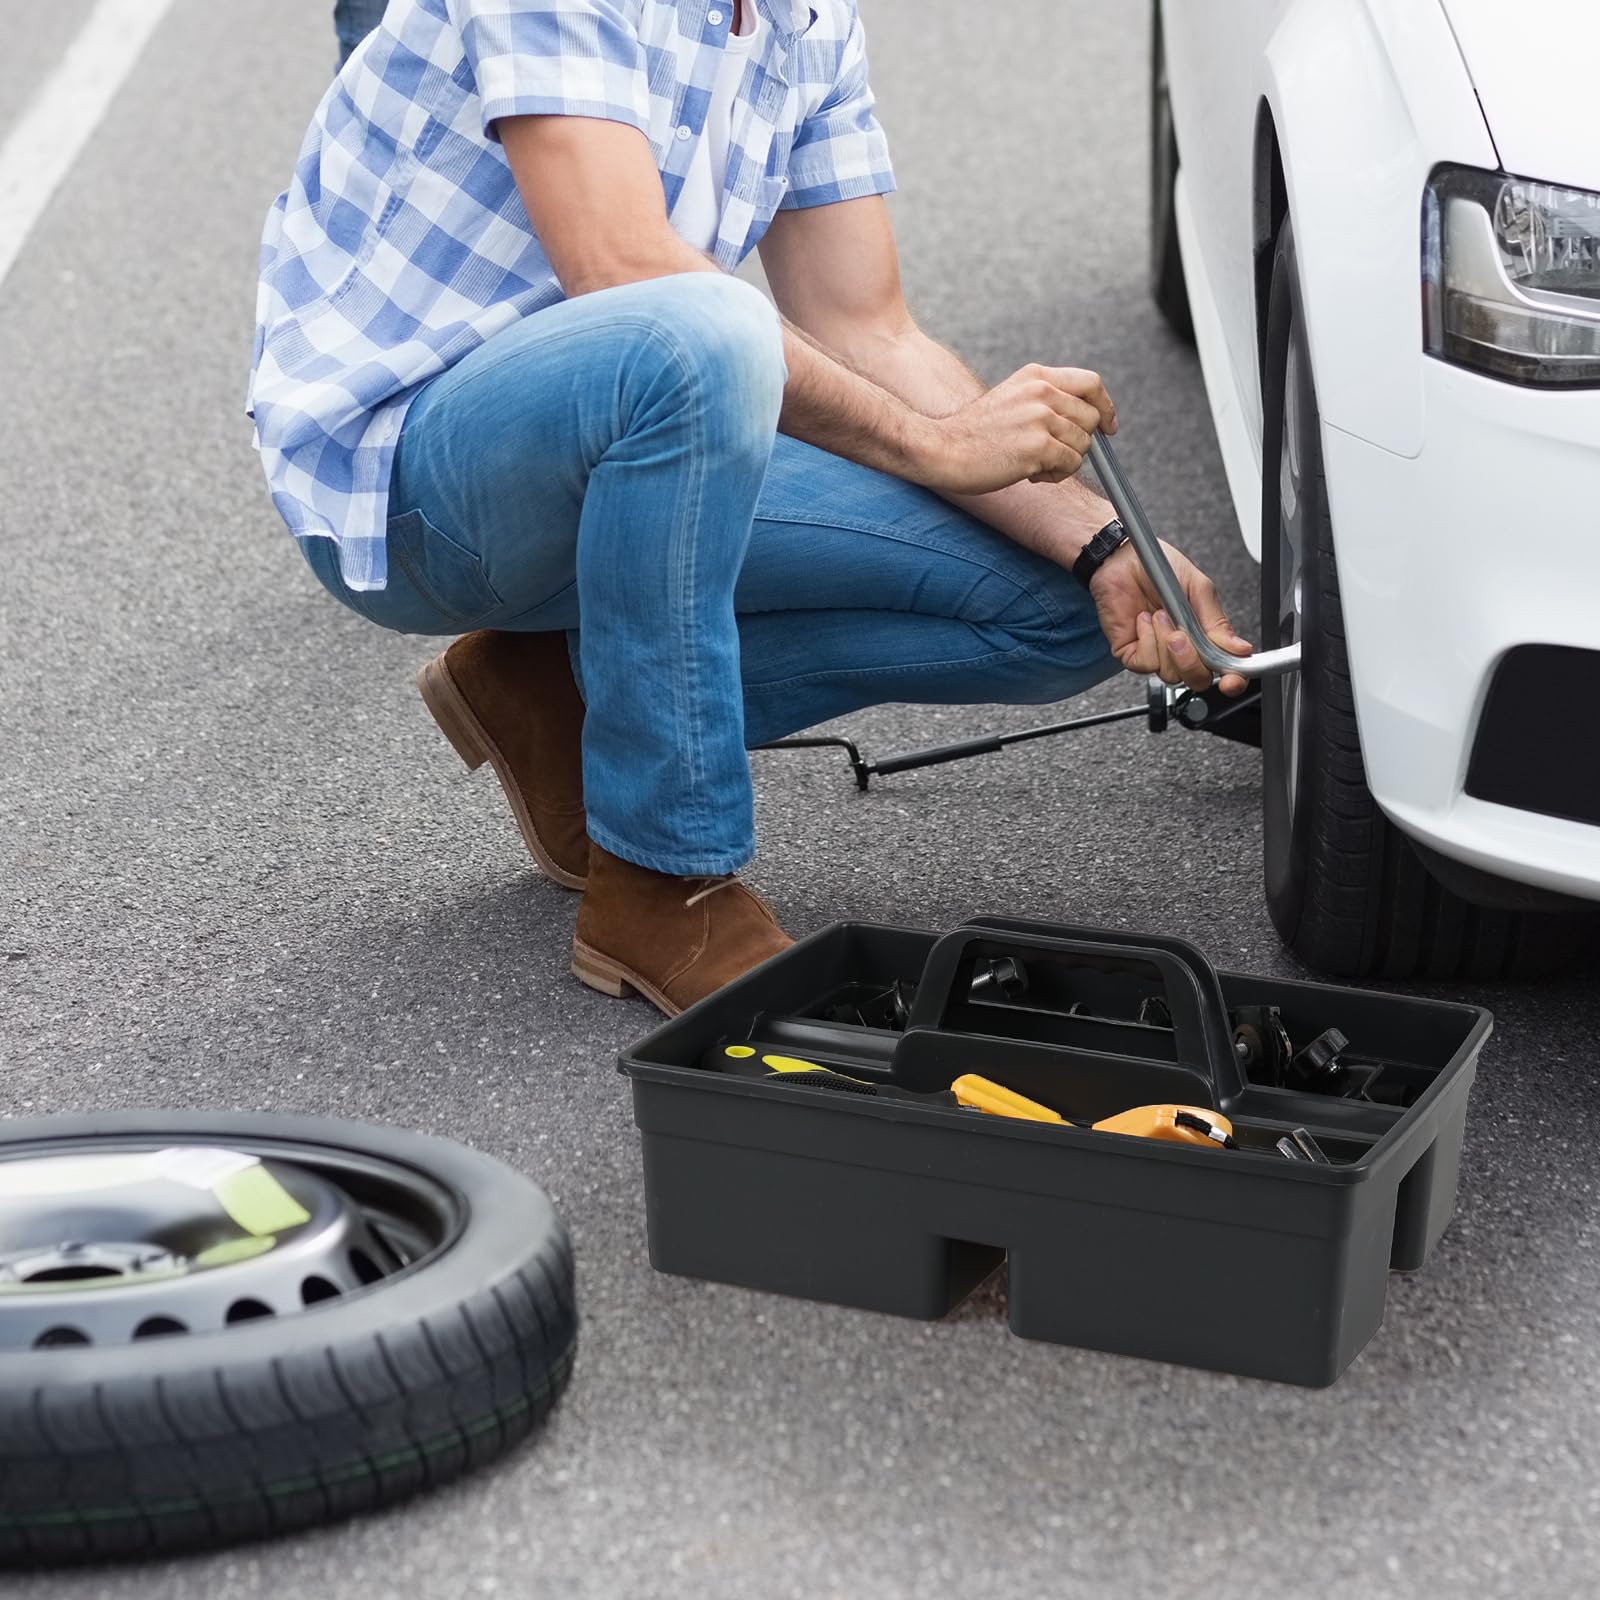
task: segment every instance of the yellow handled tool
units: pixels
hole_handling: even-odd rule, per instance
[[[868,1082],[807,1059],[767,1051],[742,1043],[723,1047],[723,1057],[741,1065],[764,1068],[769,1076],[802,1085],[872,1096],[957,1105],[991,1114],[1057,1125],[1076,1126],[1056,1111],[977,1074],[963,1075],[952,1084],[949,1095],[923,1094]],[[1093,1124],[1094,1130],[1187,1144],[1236,1148],[1229,1119],[1209,1109],[1171,1104],[1157,1104],[1133,1108]]]
[[[1195,1145],[1213,1145],[1236,1149],[1230,1121],[1219,1113],[1203,1108],[1166,1104],[1139,1106],[1092,1124],[1094,1130]],[[1063,1125],[1068,1120],[1053,1110],[978,1075],[964,1075],[951,1085],[959,1105],[988,1113]]]
[[[1055,1111],[978,1075],[969,1074],[956,1079],[951,1088],[960,1105],[992,1114],[1062,1125],[1067,1120]]]
[[[763,1066],[775,1075],[788,1075],[830,1073],[835,1070],[812,1061],[784,1054],[770,1053],[749,1044],[737,1044],[724,1047],[721,1055],[743,1067]]]

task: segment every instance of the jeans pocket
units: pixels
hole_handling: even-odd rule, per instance
[[[435,527],[419,509],[391,516],[386,527],[387,554],[391,565],[399,568],[419,595],[443,617],[466,628],[476,627],[504,604],[486,577],[480,557]]]

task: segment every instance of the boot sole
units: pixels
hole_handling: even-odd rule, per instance
[[[683,1008],[670,1001],[661,991],[634,972],[574,938],[571,971],[582,983],[599,992],[618,999],[635,992],[644,997],[670,1018],[678,1015]]]
[[[456,685],[442,655],[426,663],[417,674],[416,685],[428,712],[470,772],[487,763],[491,766],[510,805],[522,837],[540,869],[556,883],[578,891],[586,887],[587,877],[574,874],[555,862],[539,838],[525,800],[507,762]]]

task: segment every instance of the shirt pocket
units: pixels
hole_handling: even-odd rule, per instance
[[[744,242],[740,255],[741,259],[759,244],[788,191],[789,183],[786,177],[767,176],[759,180],[749,201],[751,212]]]

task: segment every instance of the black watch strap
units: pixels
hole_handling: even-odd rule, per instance
[[[1111,555],[1128,541],[1129,535],[1119,519],[1113,517],[1083,548],[1072,568],[1072,575],[1087,588],[1095,574]]]

